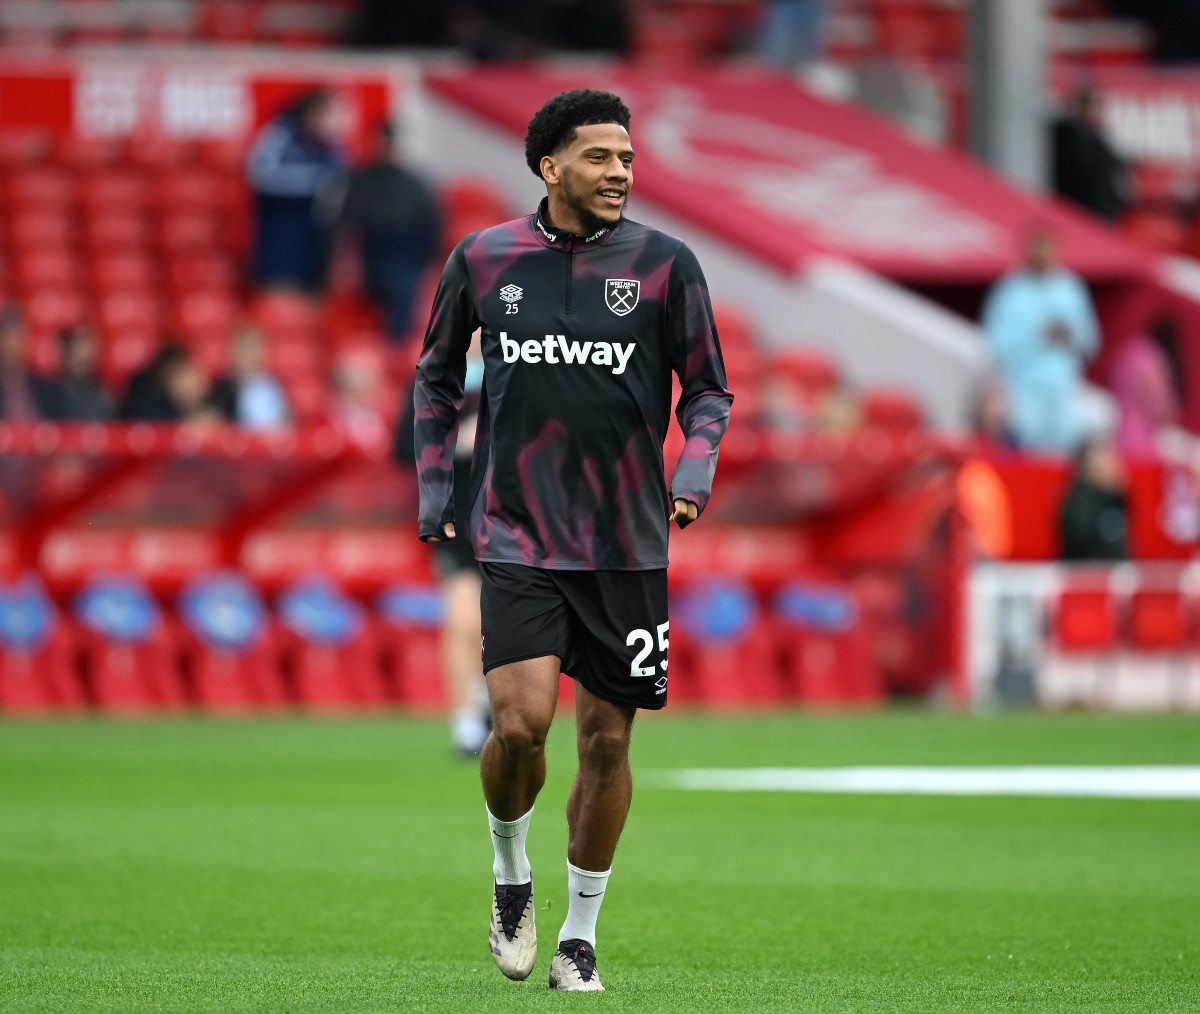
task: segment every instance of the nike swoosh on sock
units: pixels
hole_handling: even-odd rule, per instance
[[[504,839],[509,839],[517,837],[517,833],[510,835],[502,835],[497,832],[493,830],[493,834],[498,837]]]
[[[591,894],[587,894],[583,892],[577,892],[580,898],[590,898],[597,897],[603,894],[605,892],[603,891]]]

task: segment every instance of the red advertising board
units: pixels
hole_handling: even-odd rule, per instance
[[[166,136],[179,139],[247,140],[259,126],[308,89],[322,84],[334,90],[342,135],[350,149],[361,154],[375,126],[392,114],[404,88],[401,78],[376,71],[293,69],[229,62],[89,57],[69,61],[10,62],[0,70],[0,130],[47,129],[57,134],[72,133],[86,137],[141,137]]]

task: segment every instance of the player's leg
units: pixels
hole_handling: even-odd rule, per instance
[[[567,671],[576,677],[578,771],[568,804],[569,843],[568,852],[569,907],[551,967],[550,985],[559,990],[603,990],[595,965],[596,921],[607,887],[614,853],[628,814],[633,791],[628,752],[636,708],[659,709],[666,703],[668,631],[666,570],[640,572],[595,572],[558,577],[572,608],[571,650]]]
[[[617,844],[627,818],[632,796],[632,777],[629,762],[630,737],[636,710],[632,705],[622,705],[602,700],[577,683],[576,692],[577,749],[580,763],[567,806],[569,832],[568,855],[569,907],[552,964],[550,984],[554,989],[603,990],[595,966],[596,924]]]
[[[480,752],[488,733],[486,708],[483,699],[485,692],[479,655],[480,621],[480,578],[473,558],[467,566],[458,567],[442,575],[440,583],[444,612],[441,646],[447,696],[450,705],[451,735],[455,748],[464,754],[473,755]]]
[[[561,664],[557,655],[519,661],[489,669],[487,679],[493,714],[493,729],[484,746],[481,761],[481,773],[494,850],[494,896],[488,941],[497,965],[508,978],[525,979],[532,971],[537,952],[532,873],[526,853],[526,843],[533,806],[546,778],[545,743],[555,710]]]
[[[482,751],[481,776],[489,812],[501,820],[512,821],[528,813],[544,783],[546,774],[545,744],[556,706],[561,662],[557,656],[544,656],[510,663],[490,669],[486,676],[493,717],[493,729]]]
[[[632,777],[629,762],[630,737],[636,710],[632,705],[618,705],[597,697],[580,684],[576,686],[577,745],[579,766],[567,807],[569,832],[568,861],[574,866],[589,870],[606,870],[610,868],[618,840],[623,829],[632,797]]]
[[[544,571],[512,565],[483,563],[479,566],[482,579],[481,610],[483,633],[483,661],[493,713],[493,729],[482,751],[481,774],[495,856],[493,869],[495,882],[490,935],[491,949],[498,965],[509,978],[527,978],[537,956],[532,875],[524,848],[533,806],[546,777],[545,743],[556,707],[562,656],[566,648],[569,627],[564,600],[550,577]]]

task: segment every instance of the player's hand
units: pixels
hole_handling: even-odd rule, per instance
[[[446,535],[446,539],[432,536],[428,538],[428,542],[432,544],[436,544],[456,538],[456,530],[453,522],[448,522],[442,526]]]
[[[675,522],[681,526],[696,520],[698,516],[698,509],[696,504],[677,497],[674,501],[674,511],[669,520]]]

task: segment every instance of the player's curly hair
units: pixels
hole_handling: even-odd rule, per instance
[[[526,161],[535,176],[542,180],[540,164],[542,158],[559,150],[574,139],[577,126],[616,123],[628,130],[630,119],[630,111],[619,96],[609,92],[591,89],[573,89],[559,94],[548,100],[529,122],[525,139]]]

